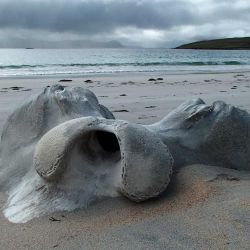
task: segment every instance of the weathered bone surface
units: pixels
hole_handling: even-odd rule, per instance
[[[113,114],[105,107],[99,103],[95,95],[90,91],[82,88],[76,87],[66,90],[62,85],[53,85],[55,86],[45,88],[42,93],[25,102],[23,105],[16,109],[6,122],[2,132],[0,150],[0,158],[2,158],[2,163],[0,179],[0,187],[2,186],[7,187],[14,182],[19,181],[30,168],[32,164],[33,159],[32,155],[36,144],[44,134],[52,128],[68,120],[85,116],[90,116],[101,117],[109,119],[114,119]]]
[[[250,115],[248,112],[227,104],[221,101],[217,101],[210,105],[205,104],[203,100],[199,99],[194,99],[184,103],[167,115],[164,119],[157,123],[146,127],[156,133],[169,148],[174,158],[174,167],[179,167],[192,164],[200,163],[209,165],[213,165],[240,170],[250,170]]]
[[[34,166],[41,177],[50,182],[64,182],[63,178],[68,178],[69,173],[79,165],[79,172],[85,173],[85,165],[89,164],[92,169],[105,168],[105,165],[109,170],[113,169],[112,178],[116,183],[116,188],[130,199],[137,201],[145,200],[156,196],[165,190],[169,182],[172,168],[173,160],[165,144],[153,133],[142,126],[118,120],[109,120],[90,117],[71,120],[56,127],[45,134],[37,144],[34,156]],[[76,155],[80,156],[76,162]],[[48,152],[48,145],[50,146]],[[104,175],[103,178],[108,177]]]
[[[243,170],[250,170],[250,142],[249,133],[250,115],[246,112],[222,102],[215,102],[211,106],[207,105],[200,99],[185,102],[157,123],[145,126],[133,124],[125,121],[115,120],[111,112],[106,108],[98,103],[97,99],[93,93],[82,88],[64,89],[61,85],[45,88],[44,93],[29,101],[14,112],[8,120],[3,131],[0,152],[1,163],[0,170],[0,184],[2,189],[8,191],[9,199],[4,213],[7,218],[14,222],[24,222],[34,217],[60,210],[71,210],[88,205],[91,201],[107,196],[116,196],[120,193],[135,201],[142,201],[156,196],[165,190],[169,182],[172,171],[172,165],[179,167],[186,165],[199,163]]]
[[[2,160],[0,168],[0,181],[1,189],[7,191],[9,197],[4,213],[7,218],[14,222],[24,222],[32,218],[60,210],[66,210],[70,211],[77,208],[86,206],[94,200],[107,196],[116,196],[120,193],[135,201],[142,201],[156,196],[165,190],[169,182],[172,171],[173,159],[166,146],[155,133],[140,125],[132,124],[124,121],[114,120],[111,112],[106,108],[98,103],[97,99],[93,93],[82,88],[64,89],[60,84],[45,89],[43,93],[27,102],[13,113],[6,123],[2,136],[0,156]]]

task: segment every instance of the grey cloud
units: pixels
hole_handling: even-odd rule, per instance
[[[177,43],[193,41],[198,37],[204,37],[204,39],[226,36],[230,36],[241,33],[250,35],[247,27],[250,21],[250,4],[247,0],[235,1],[228,3],[228,0],[208,0],[204,2],[200,0],[92,0],[56,0],[52,1],[46,0],[0,0],[0,34],[6,34],[6,44],[12,39],[16,38],[16,44],[20,38],[34,39],[38,39],[40,33],[49,34],[44,39],[60,40],[62,36],[58,34],[65,34],[66,39],[71,39],[74,35],[79,37],[76,39],[95,39],[100,40],[100,37],[105,40],[114,39],[121,41],[127,41],[127,44],[151,44],[148,46],[158,46],[168,44],[172,45]],[[152,39],[148,36],[143,35],[143,30],[153,30],[162,32],[161,40]],[[192,27],[190,34],[186,32],[184,27]],[[128,32],[124,37],[124,31]],[[129,30],[133,30],[130,35]],[[137,35],[134,34],[138,31]]]
[[[113,30],[120,27],[125,27],[129,26],[146,29],[165,29],[177,25],[191,23],[194,21],[194,14],[190,5],[183,1],[141,1],[141,5],[136,1],[123,1],[119,0],[113,1],[82,1],[78,0],[68,1],[61,1],[57,0],[53,1],[12,0],[0,2],[0,27],[5,28],[13,28],[40,29],[54,31],[70,31],[91,33],[100,32],[105,32]]]
[[[227,1],[218,1],[211,4],[212,8],[211,9],[207,14],[204,9],[204,13],[203,20],[206,20],[207,22],[220,21],[227,21],[225,20],[232,21],[239,21],[243,20],[245,21],[250,20],[250,14],[249,16],[250,10],[250,2],[247,7],[239,6],[235,5],[235,3],[230,3]]]

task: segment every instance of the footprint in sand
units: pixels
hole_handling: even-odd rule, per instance
[[[130,81],[129,80],[128,84],[132,85],[136,83],[132,81]]]
[[[236,78],[239,77],[244,77],[246,75],[242,74],[237,74],[232,77]]]
[[[145,115],[143,115],[138,117],[139,120],[143,119],[147,119],[149,117]]]
[[[141,115],[143,116],[139,116],[138,119],[140,120],[145,119],[158,117],[153,115],[151,116]]]
[[[9,88],[2,88],[2,90],[0,92],[3,93],[7,93]]]
[[[33,89],[24,89],[20,90],[26,92],[27,91],[31,91]]]

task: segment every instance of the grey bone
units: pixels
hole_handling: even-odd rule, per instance
[[[68,210],[83,206],[83,203],[75,205],[75,200],[71,197],[78,197],[79,192],[89,192],[89,200],[93,200],[97,194],[105,197],[118,191],[133,201],[141,201],[157,196],[165,190],[169,183],[173,168],[177,168],[186,165],[198,163],[213,165],[242,170],[250,170],[250,148],[249,133],[250,115],[245,111],[219,101],[209,106],[200,99],[191,100],[182,104],[160,121],[151,125],[137,125],[125,121],[115,120],[113,114],[105,107],[99,103],[95,95],[90,91],[80,88],[65,89],[60,84],[51,87],[47,87],[44,92],[28,101],[15,111],[8,119],[3,130],[0,149],[0,186],[2,190],[8,191],[12,190],[14,195],[10,195],[9,206],[14,204],[17,208],[21,200],[16,200],[15,195],[19,196],[25,201],[26,196],[34,196],[35,191],[40,193],[41,207],[49,212],[58,210],[58,206],[53,207],[50,201],[62,198],[72,205]],[[38,203],[29,218],[21,219],[9,211],[7,204],[6,216],[17,222],[30,219],[47,211],[35,211],[40,207]],[[18,185],[23,183],[25,179],[33,179],[37,182],[27,194],[18,190]],[[23,213],[21,207],[19,213]]]

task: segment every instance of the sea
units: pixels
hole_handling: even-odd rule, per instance
[[[153,72],[167,74],[206,73],[217,72],[215,73],[228,72],[233,72],[250,71],[250,50],[187,50],[165,49],[120,49],[0,49],[0,78],[8,77],[38,77],[61,76],[69,75],[76,76],[80,76],[103,75],[119,73],[136,73],[140,72],[144,73],[149,72]]]

